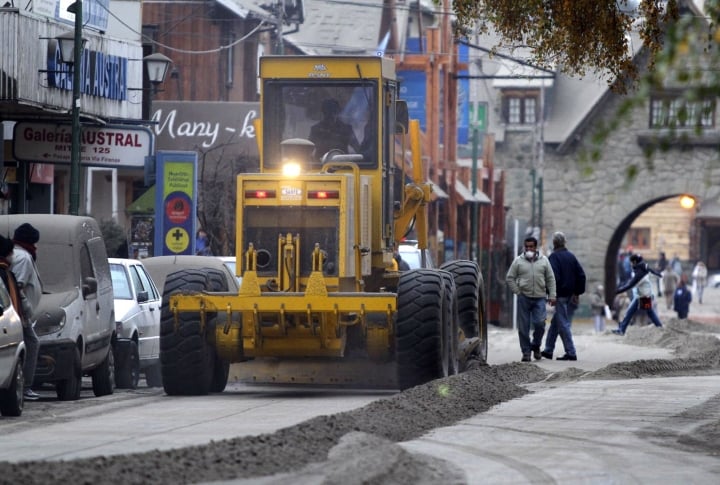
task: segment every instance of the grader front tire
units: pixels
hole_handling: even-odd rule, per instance
[[[205,333],[201,332],[200,313],[183,312],[178,315],[178,323],[176,331],[174,316],[169,305],[170,296],[180,293],[208,291],[213,287],[206,271],[187,269],[168,275],[164,288],[161,312],[160,347],[160,358],[163,388],[168,395],[205,395],[209,393],[213,379],[215,358],[214,350],[208,342]],[[209,314],[206,319],[212,319]]]
[[[417,269],[400,274],[397,296],[398,301],[395,328],[397,376],[398,387],[402,390],[424,383],[443,376],[443,368],[446,364],[443,349],[443,307],[444,285],[442,276],[438,271],[426,269]]]

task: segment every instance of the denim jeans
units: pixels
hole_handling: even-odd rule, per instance
[[[576,356],[576,350],[574,346],[571,330],[571,322],[574,311],[574,307],[571,304],[571,297],[558,297],[555,306],[555,312],[548,330],[545,345],[544,351],[552,354],[554,350],[557,337],[560,336],[566,354],[572,356]]]
[[[639,298],[633,298],[622,321],[620,322],[619,327],[619,332],[625,333],[627,327],[635,314],[638,310],[639,306]],[[648,316],[655,326],[662,327],[662,325],[657,315],[652,307],[645,310]]]
[[[39,347],[39,341],[34,329],[31,325],[23,325],[23,336],[26,349],[26,358],[23,367],[23,372],[25,380],[25,388],[30,388],[33,384],[37,363]]]
[[[540,349],[545,328],[546,312],[546,298],[532,298],[522,295],[518,295],[518,334],[521,350],[523,355],[530,355],[531,351]],[[532,329],[532,342],[530,333]]]

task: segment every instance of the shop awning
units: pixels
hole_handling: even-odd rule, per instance
[[[713,201],[702,201],[700,208],[695,217],[697,219],[720,219],[720,203]]]
[[[458,196],[465,202],[477,203],[482,204],[491,204],[489,197],[483,192],[477,189],[474,197],[471,190],[461,182],[459,180],[455,180],[455,191]]]
[[[440,188],[440,186],[430,181],[426,182],[432,185],[432,187],[431,200],[444,199],[448,199],[449,197],[447,193]]]
[[[129,213],[144,213],[142,214],[154,213],[155,209],[155,202],[156,186],[152,185],[148,190],[129,205],[125,210]]]

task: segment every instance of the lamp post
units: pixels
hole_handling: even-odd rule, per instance
[[[80,113],[80,82],[82,54],[86,40],[82,38],[82,0],[77,0],[68,7],[67,11],[75,15],[74,32],[63,34],[57,37],[60,47],[62,59],[64,63],[72,64],[73,68],[72,87],[72,112],[70,180],[70,190],[69,211],[70,215],[78,215],[80,192],[80,166],[81,136]]]

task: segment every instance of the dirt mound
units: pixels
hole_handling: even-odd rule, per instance
[[[716,327],[692,321],[669,320],[663,328],[647,327],[630,328],[624,340],[629,344],[672,348],[679,358],[670,360],[643,360],[613,364],[592,373],[573,368],[551,375],[535,364],[516,363],[488,366],[429,383],[372,403],[355,411],[319,417],[271,434],[214,442],[208,445],[167,451],[59,462],[0,463],[0,483],[102,483],[106,484],[191,483],[248,478],[255,483],[287,483],[289,477],[305,476],[305,483],[342,483],[353,483],[344,469],[366,469],[370,474],[369,483],[432,483],[436,472],[443,476],[442,463],[410,456],[393,443],[417,438],[431,429],[449,425],[483,412],[500,403],[528,394],[527,384],[590,378],[612,379],[687,374],[716,373],[720,371],[720,341]],[[720,447],[720,417],[695,430],[677,430],[679,442],[684,446],[708,450]],[[359,465],[373,462],[376,457],[384,457],[397,466],[387,468],[387,462],[369,467]],[[463,477],[447,474],[440,481],[448,483],[463,483]]]

